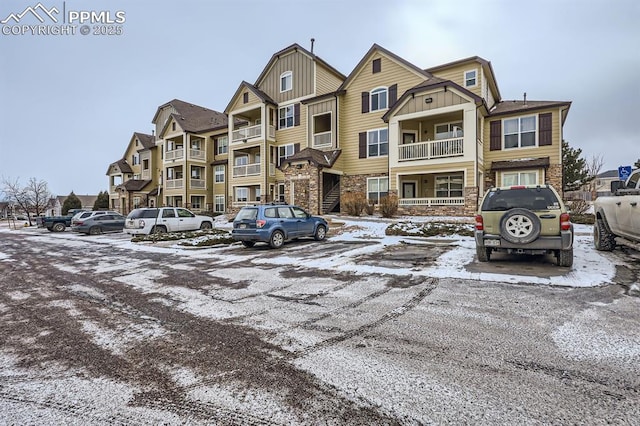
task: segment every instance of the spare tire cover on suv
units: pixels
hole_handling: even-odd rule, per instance
[[[501,220],[500,227],[501,236],[507,241],[516,244],[527,244],[534,241],[539,237],[541,230],[541,224],[539,218],[532,211],[522,208],[513,208],[506,213]]]

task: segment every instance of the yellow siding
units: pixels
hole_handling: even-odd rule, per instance
[[[450,90],[445,92],[442,88],[439,88],[437,92],[415,95],[413,98],[407,99],[406,103],[394,114],[397,116],[419,112],[425,112],[438,109],[443,107],[467,103],[468,101],[459,95]],[[426,98],[432,98],[430,103],[425,102]]]
[[[254,94],[254,92],[250,90],[245,88],[244,90],[240,91],[237,97],[233,101],[229,109],[232,114],[234,112],[232,111],[244,109],[249,106],[255,105],[259,105],[263,102]],[[246,103],[243,102],[244,97],[243,93],[249,93],[248,98],[248,102]]]
[[[333,92],[344,82],[333,73],[328,71],[323,66],[316,64],[316,95],[322,95],[328,93]]]
[[[333,98],[329,100],[307,105],[308,113],[308,134],[307,139],[310,146],[313,146],[313,134],[314,130],[313,125],[313,116],[325,113],[330,113],[331,115],[332,146],[322,149],[334,149],[336,145],[336,99]]]
[[[315,62],[305,54],[295,51],[284,55],[277,59],[271,66],[267,73],[259,84],[258,88],[271,97],[275,102],[280,103],[286,102],[303,97],[309,96],[314,94],[314,72]],[[292,90],[284,92],[280,92],[280,76],[287,71],[292,71]]]
[[[461,64],[457,66],[433,73],[437,77],[452,81],[453,82],[481,97],[482,97],[482,92],[481,87],[483,73],[480,64],[476,62],[472,62],[465,64]],[[476,86],[470,87],[465,87],[464,76],[464,72],[476,70]]]
[[[361,113],[361,92],[368,92],[378,87],[384,86],[388,87],[394,84],[398,84],[398,98],[407,90],[424,80],[413,71],[391,59],[379,52],[375,52],[364,64],[350,83],[347,89],[347,93],[342,97],[339,108],[340,114],[340,147],[343,151],[339,161],[344,170],[350,174],[386,173],[388,169],[388,156],[362,159],[359,158],[359,133],[380,128],[387,128],[387,124],[381,118],[387,110],[365,113]],[[373,74],[371,62],[376,58],[381,58],[381,72]]]
[[[300,148],[301,150],[307,147],[307,133],[308,109],[306,104],[300,104],[300,125],[285,129],[280,130],[276,130],[276,145],[279,146],[289,144],[300,143]]]
[[[398,188],[398,174],[403,175],[408,175],[412,174],[419,175],[431,174],[438,175],[446,175],[457,172],[465,172],[465,186],[469,187],[474,186],[474,180],[475,166],[473,161],[470,162],[454,163],[447,165],[440,164],[432,167],[422,165],[420,166],[407,166],[391,168],[390,173],[390,180],[389,184],[391,189]],[[433,184],[429,181],[429,185]],[[409,178],[405,177],[405,179],[411,179]]]

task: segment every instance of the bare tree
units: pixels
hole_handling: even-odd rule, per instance
[[[597,184],[597,177],[600,173],[604,163],[604,159],[602,154],[598,155],[593,155],[587,163],[587,170],[588,188],[591,193],[594,198]]]
[[[51,195],[48,189],[47,183],[41,180],[39,181],[35,178],[31,178],[28,185],[25,188],[20,185],[19,179],[12,180],[7,178],[2,178],[2,182],[3,190],[9,202],[15,204],[18,208],[26,213],[30,225],[32,225],[31,216],[32,212],[38,215],[45,210],[46,206]]]

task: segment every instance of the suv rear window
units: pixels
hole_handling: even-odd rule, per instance
[[[129,219],[152,218],[156,218],[158,214],[158,209],[143,209],[145,210],[139,209],[141,210],[133,210],[128,216]]]
[[[255,220],[257,217],[258,209],[254,208],[242,208],[239,212],[236,217],[236,220]]]
[[[525,208],[531,210],[543,210],[560,209],[560,204],[554,193],[548,188],[527,188],[491,191],[484,200],[482,207],[482,211],[505,211],[514,208]]]

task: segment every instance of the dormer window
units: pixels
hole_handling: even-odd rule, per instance
[[[292,72],[290,71],[285,71],[280,77],[280,92],[284,92],[288,91],[292,89]]]
[[[382,87],[374,89],[370,93],[370,111],[374,111],[386,109],[388,106],[388,91],[386,87]]]
[[[475,87],[477,84],[477,71],[475,70],[469,70],[471,71],[466,71],[464,74],[464,83],[465,87]]]

